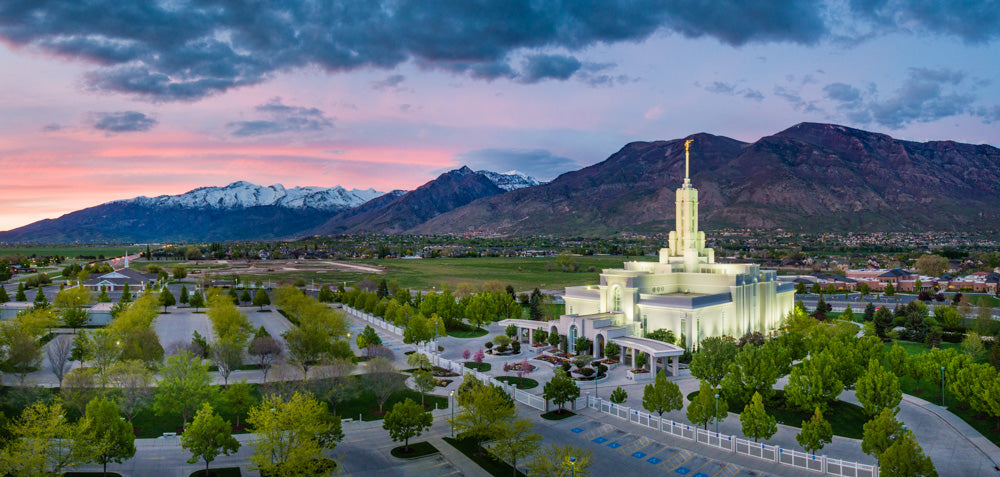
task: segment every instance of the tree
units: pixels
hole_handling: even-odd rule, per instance
[[[764,406],[760,393],[755,392],[752,397],[750,402],[745,406],[740,418],[742,431],[745,436],[753,439],[756,443],[760,438],[768,439],[777,432],[776,419],[772,416],[768,415]]]
[[[949,268],[948,259],[942,256],[925,254],[922,255],[916,260],[915,267],[920,274],[932,277],[938,277],[943,274],[943,272]]]
[[[961,344],[962,351],[974,361],[977,361],[981,359],[985,356],[985,348],[983,344],[982,339],[979,334],[974,331],[970,331],[963,340]]]
[[[425,394],[434,389],[437,385],[437,381],[431,371],[421,369],[413,373],[414,383],[418,391],[421,391],[421,405],[423,405]]]
[[[81,331],[74,336],[70,357],[73,361],[79,361],[81,368],[84,361],[90,358],[89,351],[90,346],[89,343],[89,334]]]
[[[224,385],[228,385],[228,378],[234,370],[238,369],[242,365],[243,359],[243,345],[228,338],[219,340],[213,343],[210,348],[210,355],[212,363],[216,365],[219,374],[224,380]]]
[[[858,286],[858,290],[862,296],[863,297],[868,295],[871,293],[871,289],[869,285],[863,282]]]
[[[15,301],[20,302],[26,302],[28,301],[26,296],[24,284],[23,282],[18,283],[17,291],[15,297]]]
[[[263,311],[263,307],[271,304],[270,298],[266,291],[262,289],[258,289],[254,294],[252,305],[257,306]]]
[[[205,402],[213,402],[215,395],[215,389],[210,386],[211,380],[208,370],[208,366],[199,358],[185,350],[175,355],[168,357],[160,372],[160,379],[154,401],[154,410],[157,415],[170,415],[179,411],[182,417],[182,426],[186,424],[190,415]]]
[[[888,282],[885,287],[883,293],[887,296],[894,296],[895,294],[895,289],[892,283]]]
[[[131,423],[136,413],[141,409],[147,406],[151,391],[150,386],[153,380],[152,374],[142,362],[137,360],[127,360],[114,363],[108,371],[109,381],[112,385],[118,388],[118,395],[117,404],[127,420]]]
[[[147,366],[152,367],[162,361],[164,355],[164,351],[159,341],[159,337],[153,328],[137,328],[129,331],[121,338],[121,351],[120,358],[124,360],[135,359],[143,361]]]
[[[60,335],[53,339],[46,348],[46,353],[54,375],[59,383],[62,383],[63,376],[68,372],[72,365],[70,358],[73,346],[73,339],[66,335]]]
[[[626,391],[618,385],[611,393],[610,396],[610,402],[617,404],[621,404],[627,401],[628,395]]]
[[[729,364],[738,352],[734,340],[730,337],[723,337],[712,337],[702,340],[700,350],[694,355],[690,365],[690,370],[692,375],[709,383],[713,388],[718,387],[728,371]]]
[[[648,384],[644,387],[642,402],[643,408],[650,412],[656,412],[662,418],[662,413],[682,409],[683,403],[683,397],[677,384],[668,380],[664,371],[662,369],[655,377],[654,383]]]
[[[459,407],[459,411],[451,422],[459,433],[477,440],[480,444],[485,440],[492,439],[500,433],[504,422],[514,418],[516,411],[512,399],[502,390],[498,387],[486,385],[470,374],[466,374],[456,396]]]
[[[717,392],[705,381],[701,381],[698,394],[692,400],[688,406],[687,413],[687,417],[695,426],[702,425],[706,429],[710,423],[723,420],[728,414],[728,404],[726,400],[721,397],[716,398]]]
[[[130,289],[129,283],[127,281],[123,286],[122,293],[119,300],[120,303],[127,303],[132,301],[132,295]]]
[[[22,316],[20,320],[16,318],[10,321],[6,321],[0,324],[0,337],[6,348],[6,357],[2,367],[5,372],[17,374],[22,387],[27,375],[35,370],[40,366],[42,359],[42,349],[36,332],[27,326],[21,324],[27,316]]]
[[[592,463],[592,455],[590,451],[573,447],[569,445],[560,445],[553,443],[547,447],[543,447],[538,450],[533,458],[527,465],[530,475],[537,475],[549,477],[575,477],[579,475],[588,475],[588,470]]]
[[[403,380],[391,362],[385,358],[373,358],[367,362],[367,371],[363,378],[363,386],[374,394],[379,406],[379,412],[382,412],[384,404],[394,391],[403,388]]]
[[[189,292],[186,285],[182,285],[179,295],[178,301],[182,304],[188,304],[190,300]]]
[[[390,438],[394,441],[404,440],[404,453],[409,453],[408,438],[420,436],[424,430],[429,430],[433,420],[431,413],[425,410],[423,404],[419,404],[408,398],[403,402],[397,402],[389,412],[384,416],[383,428],[389,431]]]
[[[554,347],[559,345],[561,341],[561,338],[559,334],[554,332],[549,334],[547,338],[548,338],[547,342],[552,346]]]
[[[366,356],[370,357],[372,349],[377,346],[382,346],[382,340],[375,330],[370,325],[366,325],[363,331],[356,336],[356,343],[359,349],[365,351]]]
[[[508,420],[499,427],[499,431],[487,445],[487,451],[496,458],[509,462],[513,470],[514,477],[518,475],[517,466],[518,458],[529,456],[536,452],[542,440],[541,435],[532,431],[534,425],[529,419],[519,418]]]
[[[340,418],[330,414],[325,405],[310,394],[296,392],[286,400],[277,395],[266,395],[261,402],[250,410],[247,421],[256,437],[253,443],[255,451],[250,460],[263,474],[274,475],[319,475],[321,462],[325,451],[334,449],[343,436]]]
[[[807,291],[805,284],[806,283],[799,281],[795,286],[796,294],[805,294]]]
[[[808,452],[814,454],[825,446],[825,444],[832,442],[832,427],[823,417],[822,413],[818,407],[814,411],[812,418],[806,421],[802,421],[801,431],[796,436],[796,441]]]
[[[256,403],[253,393],[253,386],[244,379],[231,385],[227,385],[222,394],[222,400],[228,412],[236,418],[236,426],[240,427],[240,418],[247,413],[250,408]]]
[[[747,403],[754,393],[760,393],[765,397],[770,397],[773,393],[773,386],[791,362],[788,351],[782,346],[774,341],[761,346],[746,346],[733,357],[729,365],[729,372],[723,379],[721,383],[723,394],[741,403]]]
[[[206,402],[196,414],[192,423],[188,425],[180,440],[181,447],[191,452],[191,458],[186,462],[193,464],[201,460],[205,462],[205,477],[209,476],[209,464],[219,455],[230,455],[240,449],[240,443],[233,437],[230,423],[214,412],[210,404]]]
[[[882,454],[879,460],[880,468],[880,474],[907,477],[934,477],[938,475],[931,459],[924,454],[922,449],[911,431],[905,431]]]
[[[266,383],[268,373],[274,362],[280,358],[283,353],[283,349],[280,342],[271,336],[261,336],[253,338],[248,348],[248,354],[254,358],[260,366],[263,372],[264,383]]]
[[[789,381],[785,388],[785,396],[788,401],[804,410],[813,408],[826,409],[828,403],[839,395],[843,388],[842,382],[837,375],[838,364],[830,351],[823,351],[803,361],[801,365],[793,368],[789,377]]]
[[[229,341],[241,347],[246,346],[253,331],[253,327],[245,314],[239,311],[233,302],[223,295],[213,295],[209,300],[208,318],[212,325],[216,338],[220,341]]]
[[[249,290],[246,289],[245,288],[240,296],[239,301],[242,303],[251,303],[252,299]]]
[[[186,278],[187,274],[186,268],[182,265],[175,265],[172,269],[174,279],[180,280]]]
[[[10,301],[10,298],[5,289],[1,285],[0,288],[0,303],[6,303]]]
[[[72,328],[74,332],[78,329],[86,325],[89,319],[87,311],[82,308],[65,308],[60,313],[61,320],[66,327]]]
[[[76,428],[66,420],[62,404],[55,402],[49,404],[37,402],[24,409],[18,418],[12,421],[5,429],[7,434],[6,445],[0,454],[0,468],[4,469],[5,475],[61,475],[61,469],[74,464],[71,447],[66,444],[70,442]]]
[[[204,298],[200,291],[196,290],[190,297],[189,306],[194,307],[196,312],[199,308],[204,307],[205,303]]]
[[[176,305],[176,300],[174,296],[170,291],[169,288],[164,287],[162,291],[160,292],[158,301],[163,308],[165,314],[167,307]]]
[[[94,399],[87,404],[85,414],[78,424],[79,428],[74,444],[74,454],[80,457],[81,462],[103,464],[103,473],[107,475],[107,466],[109,462],[120,463],[133,457],[136,451],[134,444],[135,438],[131,424],[121,418],[117,406],[109,400],[100,397]]]
[[[901,423],[896,420],[895,415],[896,410],[891,408],[884,408],[876,415],[863,425],[863,429],[862,448],[863,452],[876,458],[876,460],[880,460],[882,455],[892,444],[896,440],[900,437],[903,431]]]
[[[866,414],[870,417],[876,416],[884,409],[890,409],[895,413],[901,400],[902,394],[897,376],[882,367],[881,363],[876,360],[870,360],[868,370],[857,380],[855,392],[857,398],[862,405]]]
[[[543,387],[543,398],[550,400],[559,407],[559,413],[564,412],[564,404],[576,399],[580,396],[580,390],[573,379],[569,376],[560,368],[555,368],[553,376]]]
[[[419,344],[432,338],[434,331],[428,329],[428,324],[427,320],[423,315],[419,313],[409,319],[403,331],[403,342],[407,344]]]

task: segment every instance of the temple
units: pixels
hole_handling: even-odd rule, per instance
[[[698,191],[692,185],[688,175],[691,139],[685,142],[685,179],[676,192],[675,230],[669,233],[667,248],[661,248],[657,262],[630,261],[619,269],[604,269],[597,285],[566,287],[565,292],[566,313],[557,322],[521,324],[521,320],[509,320],[520,328],[556,331],[567,337],[571,351],[577,337],[583,336],[593,341],[592,350],[579,350],[599,357],[603,355],[604,343],[614,341],[628,350],[638,350],[656,357],[672,357],[683,352],[681,347],[668,348],[644,337],[646,333],[661,329],[670,330],[684,347],[694,350],[704,338],[726,335],[737,337],[756,331],[770,336],[778,329],[783,318],[794,306],[794,284],[778,282],[776,271],[764,271],[756,264],[715,263],[714,250],[705,247],[705,233],[698,230]]]

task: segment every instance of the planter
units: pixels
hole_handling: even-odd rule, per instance
[[[652,381],[652,373],[642,369],[642,372],[638,372],[635,370],[630,369],[627,373],[627,379],[632,380],[636,382],[645,382]]]

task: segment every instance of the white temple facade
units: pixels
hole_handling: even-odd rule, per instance
[[[672,330],[677,338],[685,335],[687,348],[694,348],[703,338],[726,335],[737,337],[749,332],[759,331],[765,335],[773,334],[794,304],[794,284],[778,282],[775,271],[762,271],[757,264],[715,264],[714,250],[705,247],[705,233],[698,230],[698,190],[692,187],[688,174],[688,156],[686,151],[684,183],[676,192],[676,229],[669,234],[667,247],[660,250],[658,262],[625,262],[622,269],[603,269],[599,285],[567,287],[565,291],[566,313],[559,322],[592,322],[593,314],[610,323],[603,328],[580,326],[581,335],[596,341],[621,336],[641,338],[647,332],[660,329]],[[687,151],[690,140],[684,145]]]

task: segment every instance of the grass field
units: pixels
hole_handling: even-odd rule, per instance
[[[604,268],[620,268],[627,257],[619,256],[582,256],[573,258],[579,266],[579,272],[562,272],[555,265],[556,257],[522,258],[449,258],[413,260],[367,260],[363,263],[387,268],[385,279],[397,280],[402,287],[425,289],[447,285],[453,290],[462,282],[480,286],[493,279],[512,286],[519,291],[531,290],[536,287],[543,289],[561,289],[567,286],[599,283],[599,272]],[[628,257],[629,260],[653,261],[656,257]],[[546,270],[546,265],[551,265],[552,271]],[[587,272],[589,267],[594,267],[594,272]]]
[[[910,355],[916,355],[926,353],[931,350],[924,345],[920,343],[897,340],[892,343],[884,343],[886,353],[890,350],[894,343],[900,346]],[[961,343],[940,342],[940,348],[944,350],[950,349],[954,349],[959,352],[961,352]]]
[[[829,403],[829,409],[824,413],[824,417],[831,425],[834,435],[856,439],[860,439],[863,434],[863,426],[867,419],[863,409],[859,406],[842,401],[837,400]],[[783,390],[775,390],[773,395],[765,404],[768,413],[775,418],[778,423],[801,429],[802,422],[812,417],[812,411],[803,411],[786,404]],[[728,404],[730,413],[741,414],[744,408],[743,404],[732,402]],[[692,400],[698,395],[699,391],[695,391],[687,396],[688,401]]]
[[[114,257],[123,256],[126,251],[126,247],[122,246],[104,246],[97,245],[93,246],[8,246],[0,247],[0,256],[18,255],[29,256],[35,255],[40,256],[53,256],[57,255],[71,258],[75,258],[79,255],[96,257],[102,255],[106,257]],[[134,253],[145,250],[137,246],[128,248]]]
[[[507,463],[499,460],[485,452],[485,450],[477,444],[476,440],[472,438],[464,438],[458,439],[444,436],[443,440],[461,452],[476,463],[485,471],[491,475],[497,477],[509,477],[513,475],[524,477],[523,473],[514,469]]]

